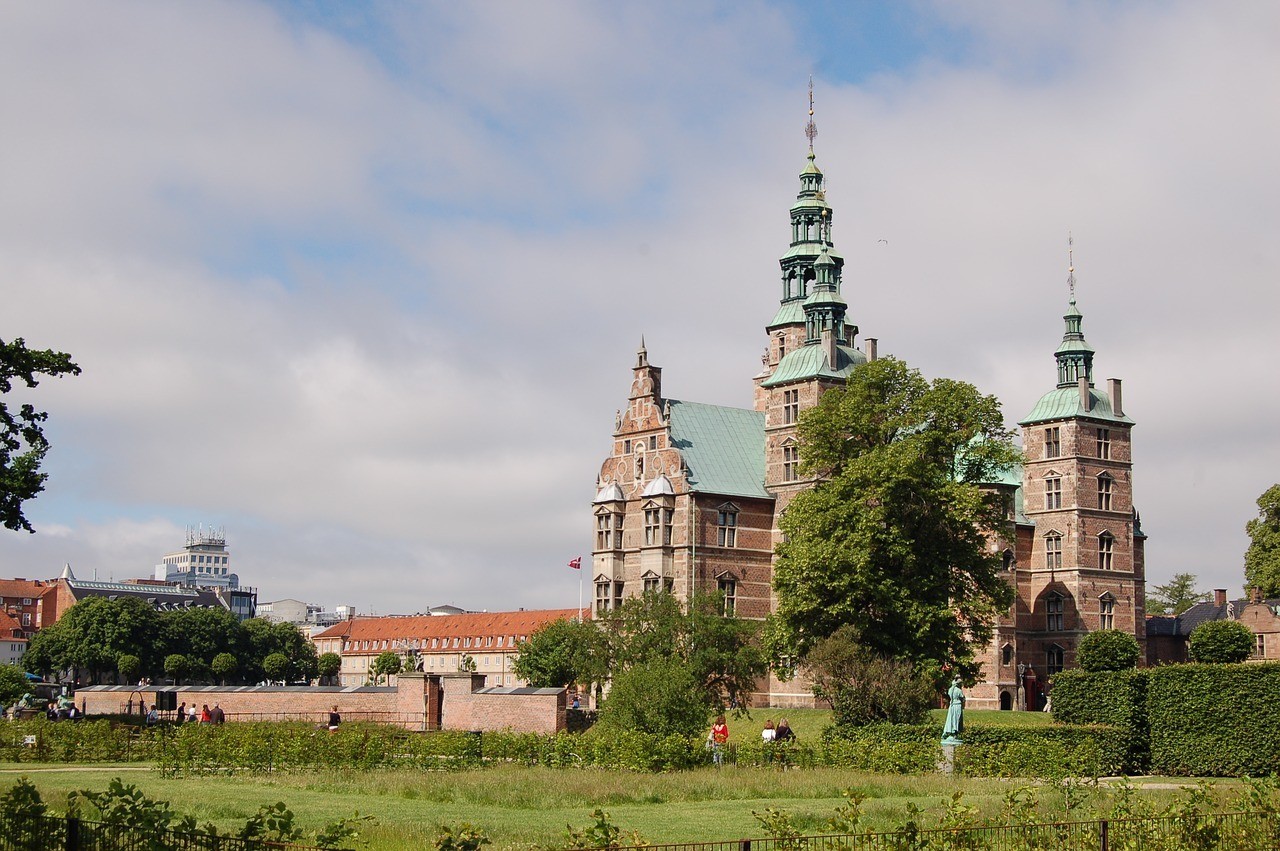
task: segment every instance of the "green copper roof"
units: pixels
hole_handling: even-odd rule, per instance
[[[1103,421],[1132,424],[1132,420],[1126,416],[1117,416],[1113,413],[1110,399],[1106,393],[1090,388],[1089,392],[1091,401],[1090,410],[1086,411],[1082,406],[1078,386],[1057,388],[1045,394],[1037,403],[1030,413],[1020,421],[1020,425],[1028,425],[1041,422],[1079,417]]]
[[[688,470],[687,481],[690,488],[699,492],[758,498],[772,498],[764,488],[765,464],[764,414],[758,411],[670,400],[670,432],[674,447],[680,451]]]
[[[770,387],[792,382],[820,377],[839,380],[847,377],[855,366],[866,363],[866,356],[854,347],[837,346],[838,361],[834,369],[827,362],[822,346],[814,344],[805,346],[787,353],[773,373],[761,386]]]
[[[825,248],[826,252],[834,259],[843,259],[842,255],[832,247],[816,241],[802,241],[790,246],[786,252],[782,255],[781,259],[785,260],[795,257],[817,258]]]
[[[803,306],[803,301],[799,299],[793,299],[782,303],[772,321],[766,326],[766,330],[771,330],[777,327],[793,324],[802,324],[806,321]]]

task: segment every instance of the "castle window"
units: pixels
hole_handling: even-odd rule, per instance
[[[1110,593],[1106,593],[1099,598],[1099,629],[1114,629],[1115,598]]]
[[[1112,501],[1113,479],[1108,475],[1104,473],[1098,477],[1098,508],[1102,510],[1111,510],[1112,506]]]
[[[1059,457],[1061,454],[1060,427],[1050,427],[1045,429],[1045,458],[1052,458]]]
[[[718,586],[719,590],[723,596],[723,614],[726,616],[734,615],[736,610],[736,580],[730,577],[726,577],[719,580]]]
[[[1064,652],[1063,648],[1057,645],[1052,645],[1047,648],[1046,657],[1046,666],[1048,674],[1051,676],[1061,672],[1064,667]]]
[[[1109,429],[1105,428],[1098,428],[1096,431],[1096,454],[1099,459],[1110,459],[1111,455],[1111,445]]]
[[[616,610],[621,607],[623,599],[624,589],[624,583],[621,581],[615,581],[613,584],[613,593],[612,608]]]
[[[662,586],[661,578],[654,574],[648,574],[643,579],[643,590],[645,594],[653,593],[657,593],[661,590]]]
[[[622,539],[624,515],[620,512],[607,512],[597,513],[597,536],[596,547],[597,551],[622,549]]]
[[[785,424],[790,424],[798,422],[799,390],[784,390],[784,402],[783,411]]]
[[[1002,666],[1009,666],[1012,664],[1013,656],[1013,648],[1009,643],[1002,646],[1001,655],[1001,662]]]
[[[628,439],[624,441],[624,454],[630,454],[632,447],[632,440]]]
[[[738,510],[730,508],[726,508],[718,511],[717,525],[718,529],[718,545],[722,547],[736,547],[736,537],[738,518]]]
[[[778,334],[778,359],[781,360],[786,356],[786,338],[785,334]]]
[[[1054,476],[1045,479],[1045,506],[1046,510],[1057,509],[1061,508],[1061,477]]]
[[[1046,630],[1051,632],[1064,630],[1064,598],[1056,592],[1045,597],[1046,609]]]
[[[1255,639],[1256,644],[1254,656],[1255,658],[1264,659],[1266,658],[1266,638],[1265,634],[1256,634]]]
[[[661,508],[655,507],[650,508],[646,508],[644,512],[644,538],[646,546],[652,546],[656,545],[660,539],[661,531]]]
[[[1103,532],[1098,537],[1098,551],[1099,555],[1098,564],[1099,569],[1106,570],[1111,570],[1113,565],[1114,537],[1108,532]]]
[[[788,445],[783,447],[783,481],[789,482],[797,480],[798,476],[799,451],[797,446],[793,445]]]
[[[1002,570],[1007,571],[1012,570],[1015,565],[1015,557],[1013,551],[1009,549],[1005,549],[1002,554]]]
[[[600,580],[596,582],[596,614],[602,615],[608,612],[610,607],[612,586],[612,582],[608,580]]]
[[[649,450],[657,450],[657,442],[658,440],[657,435],[650,435],[649,439]]]
[[[1062,536],[1055,532],[1045,535],[1045,567],[1050,570],[1061,569],[1062,565]]]
[[[662,524],[662,545],[667,546],[672,546],[672,534],[674,511],[669,509],[663,509]]]

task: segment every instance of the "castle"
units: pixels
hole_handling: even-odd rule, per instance
[[[844,261],[832,242],[833,211],[825,198],[823,174],[817,166],[811,144],[797,199],[790,209],[790,240],[781,258],[781,298],[777,312],[765,327],[769,344],[754,382],[754,408],[742,409],[664,398],[661,369],[651,363],[643,341],[637,354],[627,406],[616,415],[612,452],[601,466],[592,507],[595,533],[592,564],[596,611],[606,611],[647,590],[666,590],[686,601],[716,590],[724,595],[725,607],[743,617],[764,618],[773,608],[771,581],[779,519],[794,495],[816,483],[801,476],[796,428],[801,412],[815,405],[823,392],[843,385],[853,370],[877,357],[875,338],[864,338],[860,349],[841,289]],[[1090,630],[1117,627],[1145,643],[1144,539],[1132,501],[1131,419],[1123,413],[1120,382],[1112,378],[1106,392],[1094,384],[1093,351],[1084,337],[1073,288],[1062,341],[1056,351],[1057,381],[1020,422],[1025,463],[1006,481],[989,484],[1013,492],[1013,539],[991,539],[992,552],[1002,553],[1005,576],[1017,593],[1013,608],[998,620],[991,644],[978,655],[985,679],[967,691],[972,708],[1036,709],[1044,705],[1046,677],[1073,664],[1077,641]],[[768,677],[753,698],[758,705],[812,705],[806,682]]]

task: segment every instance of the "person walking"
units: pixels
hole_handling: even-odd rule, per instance
[[[198,715],[195,703],[193,702],[187,709],[187,723],[198,723]]]
[[[724,714],[719,714],[711,729],[710,736],[712,748],[713,763],[719,768],[723,763],[724,753],[729,737],[729,731]]]
[[[187,720],[187,709],[185,701],[183,701],[178,708],[176,716],[176,722],[180,724]]]
[[[202,725],[208,724],[212,722],[212,715],[207,704],[203,704],[202,707],[199,718],[199,723]]]
[[[225,713],[216,702],[211,712],[212,720],[214,724],[219,725],[223,724],[225,720]]]

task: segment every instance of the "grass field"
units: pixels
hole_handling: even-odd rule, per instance
[[[153,797],[170,801],[176,810],[228,828],[242,824],[260,805],[282,800],[291,807],[301,825],[312,830],[337,817],[358,813],[375,815],[379,823],[363,833],[373,851],[404,851],[429,847],[443,826],[469,822],[487,831],[497,849],[543,847],[564,841],[566,825],[587,826],[596,807],[606,809],[614,823],[653,842],[714,841],[766,835],[751,813],[770,807],[793,812],[804,832],[820,833],[846,788],[857,788],[867,794],[865,827],[888,830],[902,824],[909,801],[930,812],[926,822],[935,824],[945,798],[962,789],[966,802],[993,816],[999,812],[1005,795],[1024,783],[997,780],[869,775],[830,769],[784,772],[767,769],[709,768],[669,774],[641,774],[618,771],[500,767],[454,773],[389,772],[328,772],[263,776],[165,778],[154,772],[4,765],[0,790],[25,773],[56,808],[63,807],[67,791],[84,788],[100,790],[117,774]],[[1042,818],[1060,808],[1061,795],[1056,789],[1041,787]],[[1164,801],[1177,792],[1162,788],[1149,794]]]

